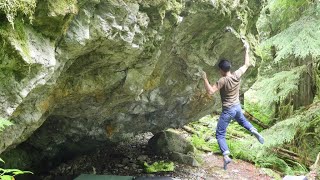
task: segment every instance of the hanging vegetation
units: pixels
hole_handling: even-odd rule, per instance
[[[18,13],[21,13],[29,18],[29,19],[31,23],[33,19],[33,15],[35,11],[36,5],[36,0],[22,0],[24,1],[18,0],[0,0],[0,12],[2,12],[6,15],[7,19],[14,28],[14,20]]]

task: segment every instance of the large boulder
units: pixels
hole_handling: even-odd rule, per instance
[[[258,1],[251,0],[240,3],[236,1],[229,2],[200,1],[194,0],[188,1],[164,0],[117,1],[113,0],[103,1],[74,1],[67,3],[60,1],[47,0],[39,2],[34,23],[29,25],[17,17],[14,31],[9,23],[2,24],[0,28],[0,58],[1,62],[0,83],[1,116],[11,120],[15,123],[0,134],[0,152],[13,148],[22,142],[26,141],[23,146],[38,152],[45,157],[52,158],[62,153],[70,154],[95,147],[104,143],[118,142],[143,132],[157,132],[170,127],[178,127],[220,108],[218,94],[211,100],[205,96],[203,84],[199,73],[201,69],[206,71],[212,83],[219,78],[216,64],[220,57],[231,58],[234,70],[243,64],[243,49],[241,41],[233,34],[225,31],[226,26],[231,26],[237,31],[247,35],[251,42],[255,41],[256,29],[254,23],[260,8]],[[244,77],[242,93],[250,86],[256,77],[257,68],[252,68]],[[52,27],[51,22],[57,25]]]
[[[195,147],[188,141],[176,132],[173,130],[165,130],[167,131],[163,131],[156,134],[149,140],[148,144],[153,151],[154,152],[158,154],[168,154],[174,152],[185,154],[192,153],[196,152],[195,151]]]
[[[163,131],[156,134],[149,140],[148,144],[152,151],[160,155],[166,155],[170,157],[171,159],[176,161],[194,166],[198,166],[199,164],[196,159],[195,151],[195,147],[193,145],[177,132],[171,129],[169,130]]]

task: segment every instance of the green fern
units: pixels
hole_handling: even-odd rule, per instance
[[[275,59],[276,62],[287,58],[291,55],[296,56],[294,57],[303,59],[309,56],[316,58],[320,56],[320,19],[311,16],[303,16],[300,20],[295,22],[287,29],[266,41],[264,45],[270,46],[273,45],[278,49],[276,58]]]
[[[289,94],[293,94],[297,92],[298,91],[298,87],[300,80],[301,75],[305,72],[307,71],[306,66],[301,66],[294,68],[290,71],[282,71],[273,75],[274,76],[270,78],[266,78],[266,77],[262,79],[257,81],[252,88],[252,89],[256,90],[255,93],[260,95],[256,97],[259,104],[264,107],[269,107],[266,109],[270,109],[271,106],[276,102],[281,102],[287,98]]]
[[[260,121],[265,124],[268,125],[272,123],[272,116],[274,112],[268,109],[269,108],[264,108],[264,107],[257,103],[251,102],[246,99],[246,97],[245,96],[245,101],[244,106],[245,111],[250,113],[251,114]],[[248,95],[244,95],[246,96]]]
[[[269,34],[270,32],[272,37],[273,36],[275,32],[276,33],[280,32],[285,29],[293,22],[297,20],[303,13],[304,15],[304,10],[309,6],[313,4],[312,0],[294,0],[296,1],[288,0],[268,0],[264,3],[265,5],[260,14],[260,16],[257,23],[257,26],[263,38],[269,38],[268,32]]]
[[[315,59],[320,56],[320,51],[318,47],[320,46],[320,13],[319,15],[320,7],[320,3],[304,0],[291,1],[287,0],[272,0],[263,11],[270,11],[268,15],[262,14],[258,22],[258,28],[263,39],[268,39],[261,43],[259,49],[269,50],[271,46],[275,46],[277,50],[276,58],[273,60],[276,62],[293,56],[294,57],[303,59],[309,56]],[[263,52],[263,50],[259,50],[259,52]]]
[[[261,145],[253,138],[249,141],[244,141],[230,142],[231,144],[235,144],[237,148],[232,149],[233,155],[239,158],[246,159],[253,162],[262,167],[266,167],[276,169],[282,172],[285,172],[291,174],[305,172],[307,171],[306,167],[302,163],[304,162],[294,162],[291,160],[284,160],[278,157],[276,151],[273,151],[273,149],[283,147],[284,145],[297,144],[302,144],[301,139],[305,140],[304,144],[310,143],[310,139],[317,139],[318,133],[313,133],[312,137],[306,138],[308,128],[312,127],[313,131],[318,132],[320,129],[314,127],[320,127],[314,124],[316,123],[320,126],[320,107],[316,102],[307,111],[303,110],[296,112],[296,114],[285,120],[279,122],[270,128],[265,130],[261,133],[265,139],[265,144]],[[315,149],[313,145],[313,149],[303,149],[309,152],[305,152],[306,158],[315,158],[316,154],[318,153],[318,149]],[[302,155],[302,148],[297,149],[291,148],[291,150],[295,151]],[[244,148],[247,151],[243,151]]]
[[[303,13],[304,13],[304,9],[314,2],[311,1],[313,0],[294,0],[296,1],[288,0],[269,0],[268,3],[267,7],[270,11],[270,14],[273,19],[272,20],[274,28],[276,27],[282,29],[294,21]]]
[[[246,130],[242,128],[236,123],[231,123],[228,128],[227,141],[233,157],[246,160],[252,162],[261,167],[273,169],[286,174],[304,174],[308,171],[303,161],[299,162],[284,158],[278,155],[275,149],[280,148],[285,148],[289,145],[291,151],[298,152],[301,156],[305,155],[300,151],[302,150],[306,151],[305,154],[308,158],[315,158],[319,149],[313,147],[313,149],[302,149],[301,146],[297,146],[297,144],[301,144],[310,143],[310,139],[315,139],[315,144],[320,141],[320,105],[315,103],[307,110],[303,109],[297,112],[289,118],[277,123],[272,127],[261,132],[265,139],[265,144],[260,145],[254,137],[249,135]],[[210,141],[206,142],[205,140],[210,132],[211,132],[210,136],[214,137],[214,131],[211,130],[216,128],[212,125],[217,123],[217,117],[212,118],[208,116],[200,120],[200,122],[195,122],[190,124],[196,131],[198,133],[192,136],[191,140],[194,145],[199,148],[206,146],[211,148],[213,152],[219,152],[218,146],[216,141]],[[294,146],[299,147],[299,149],[293,149]],[[302,138],[305,142],[301,142]]]

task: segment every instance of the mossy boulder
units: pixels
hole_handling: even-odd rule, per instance
[[[191,153],[195,153],[195,149],[193,145],[179,134],[173,130],[165,130],[167,131],[163,131],[156,134],[149,140],[148,144],[149,146],[155,153],[160,154],[166,154],[174,152],[185,154]]]
[[[12,121],[15,125],[6,128],[0,135],[0,152],[13,148],[22,142],[26,141],[23,148],[28,146],[38,149],[45,157],[52,158],[58,156],[66,149],[71,154],[87,147],[94,148],[100,144],[120,142],[142,132],[158,132],[169,127],[180,127],[213,111],[219,111],[221,105],[217,94],[212,100],[205,95],[203,83],[199,73],[201,69],[206,71],[210,80],[213,84],[219,77],[216,64],[221,56],[232,60],[234,70],[242,65],[244,55],[242,42],[234,34],[225,31],[226,26],[231,26],[238,32],[247,36],[254,45],[256,31],[253,22],[259,12],[260,2],[253,0],[249,0],[242,3],[218,2],[214,4],[208,0],[178,1],[174,0],[166,1],[117,1],[113,0],[103,1],[72,0],[64,1],[38,1],[33,24],[26,23],[19,15],[15,21],[16,28],[12,29],[9,21],[0,25],[0,64],[1,90],[0,99],[3,104],[0,108],[1,116]],[[252,63],[256,59],[256,67],[251,68],[243,79],[242,92],[249,88],[257,76],[258,59],[252,54]]]
[[[180,134],[174,130],[170,129],[170,130],[163,131],[156,134],[149,140],[148,145],[156,154],[169,156],[172,160],[182,163],[187,164],[194,166],[198,166],[199,164],[196,159],[195,156],[195,151],[196,151],[195,147]]]

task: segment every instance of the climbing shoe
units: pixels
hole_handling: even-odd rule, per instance
[[[227,155],[223,157],[224,165],[224,170],[227,170],[227,166],[230,162],[231,164],[232,159],[231,161],[231,157],[230,159],[228,155]]]
[[[261,144],[264,144],[264,139],[261,134],[260,135],[256,129],[253,129],[251,132],[257,139]]]

